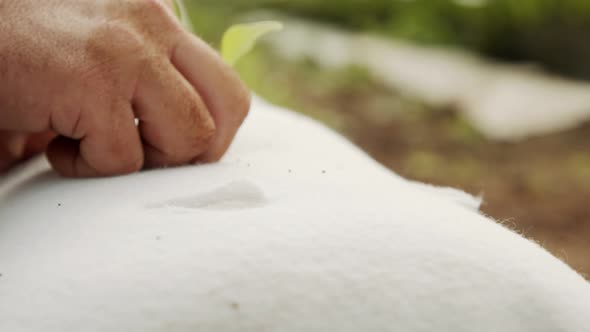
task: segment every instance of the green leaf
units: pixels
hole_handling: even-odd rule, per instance
[[[252,50],[257,40],[263,36],[271,32],[280,30],[284,27],[280,22],[270,21],[263,21],[254,23],[234,25],[227,30],[222,38],[221,49],[221,54],[223,58],[229,65],[234,66],[238,60]]]
[[[221,48],[221,54],[223,58],[229,65],[234,66],[239,59],[251,51],[258,39],[271,32],[280,30],[284,27],[280,22],[270,21],[263,21],[254,23],[244,24],[240,24],[232,26],[226,31],[222,39]],[[194,25],[188,13],[185,1],[181,0],[174,0],[174,9],[175,13],[187,30],[195,33]]]

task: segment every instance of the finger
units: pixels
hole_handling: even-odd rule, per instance
[[[137,85],[135,97],[133,102],[135,113],[139,121],[139,129],[144,143],[145,159],[145,166],[150,167],[173,166],[189,163],[206,151],[215,131],[214,122],[207,108],[199,95],[195,90],[173,66],[166,57],[161,60],[156,60],[144,70]]]
[[[59,136],[50,143],[47,150],[47,157],[53,168],[62,175],[68,177],[94,177],[98,176],[98,171],[91,167],[88,163],[81,155],[80,150],[80,141],[68,138],[63,136]]]
[[[199,93],[212,116],[216,127],[215,135],[207,152],[201,156],[200,161],[215,161],[221,158],[227,149],[248,112],[250,105],[250,95],[248,90],[244,87],[236,73],[224,63],[217,53],[201,40],[185,32],[185,38],[181,38],[172,55],[172,63],[195,88]]]
[[[44,151],[55,134],[49,131],[40,133],[29,134],[9,132],[0,132],[0,172],[6,171],[17,163],[40,153]]]
[[[6,171],[22,158],[24,149],[25,149],[27,136],[24,134],[19,134],[11,132],[7,132],[3,131],[5,132],[0,132],[0,172]]]
[[[47,150],[48,159],[56,171],[65,177],[94,177],[126,174],[141,170],[143,163],[143,152],[140,139],[134,120],[134,116],[130,105],[126,101],[115,104],[111,110],[97,110],[93,112],[88,112],[84,114],[92,119],[83,119],[82,122],[88,121],[89,125],[83,124],[89,130],[80,141],[64,137],[58,137],[51,142]]]
[[[45,132],[30,134],[27,138],[26,143],[23,154],[24,158],[28,158],[32,156],[36,155],[45,151],[50,142],[56,137],[55,133],[51,131],[45,131]]]

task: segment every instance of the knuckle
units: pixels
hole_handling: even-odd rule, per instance
[[[128,0],[122,3],[124,4],[123,9],[117,8],[115,11],[122,14],[125,23],[134,29],[135,34],[141,37],[140,40],[143,46],[148,46],[153,51],[167,54],[171,52],[172,47],[181,34],[182,28],[172,11],[172,2],[163,0]],[[121,18],[121,15],[116,16]]]
[[[124,172],[129,173],[134,173],[140,171],[143,167],[143,160],[142,156],[137,158],[133,159],[126,163],[126,165],[123,170]]]
[[[207,150],[215,134],[215,124],[208,112],[198,100],[194,98],[186,98],[186,104],[178,109],[187,112],[178,118],[177,127],[177,133],[171,141],[161,151],[164,155],[168,165],[181,165],[189,162],[203,153]]]
[[[122,159],[119,163],[112,167],[106,170],[105,175],[111,175],[128,174],[135,173],[139,171],[143,168],[144,160],[143,162],[143,157],[136,157],[134,158],[126,158]]]
[[[209,145],[215,134],[216,129],[214,122],[212,118],[204,118],[197,137],[195,140],[194,147],[195,145],[195,150],[199,150],[199,151],[205,148]]]
[[[102,60],[106,58],[109,59],[125,54],[132,54],[143,47],[143,39],[133,26],[123,21],[116,21],[112,20],[103,22],[95,27],[91,35],[92,35],[87,45],[87,50],[89,55]]]
[[[94,71],[104,70],[124,61],[130,56],[137,52],[141,48],[142,42],[133,29],[122,23],[116,22],[105,22],[94,29],[91,37],[86,46],[86,52],[88,59],[88,65]]]
[[[51,128],[58,133],[74,139],[79,139],[86,135],[87,127],[87,123],[83,119],[83,115],[86,113],[79,108],[71,107],[73,108],[64,108],[58,109],[51,113],[50,122]]]
[[[164,0],[133,0],[128,2],[127,12],[129,21],[137,27],[144,34],[153,38],[157,38],[157,36],[161,36],[179,26],[174,18],[172,11],[172,3]]]
[[[104,90],[112,92],[117,91],[121,93],[129,94],[133,84],[139,75],[141,69],[147,60],[149,53],[144,45],[141,35],[130,25],[120,21],[108,21],[100,24],[94,28],[85,50],[86,56],[85,60],[78,69],[81,84],[90,86],[100,91]]]
[[[187,124],[188,125],[187,132],[191,134],[187,138],[187,144],[186,144],[188,151],[187,157],[191,158],[198,154],[202,153],[209,145],[214,136],[216,128],[213,120],[208,111],[198,102],[194,101],[190,106]]]
[[[239,121],[243,121],[248,114],[250,110],[251,104],[251,94],[249,90],[244,85],[240,83],[240,86],[238,87],[233,99],[233,109]]]

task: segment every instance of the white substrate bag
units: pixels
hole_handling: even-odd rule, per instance
[[[342,138],[306,118],[255,100],[251,114],[227,156],[219,164],[150,171],[130,176],[95,180],[67,180],[54,175],[43,160],[32,161],[0,179],[0,332],[84,332],[289,331],[369,332],[374,331],[590,331],[590,285],[578,274],[536,244],[508,230],[477,212],[478,201],[463,193],[410,182],[386,170]]]

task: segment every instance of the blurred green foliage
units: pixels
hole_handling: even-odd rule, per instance
[[[492,57],[513,61],[530,61],[539,63],[552,70],[577,77],[590,78],[590,43],[587,36],[590,31],[590,0],[320,0],[189,0],[192,12],[198,15],[198,30],[205,36],[218,39],[228,20],[255,9],[269,9],[314,19],[341,26],[348,29],[366,31],[428,44],[449,45],[468,48]]]

